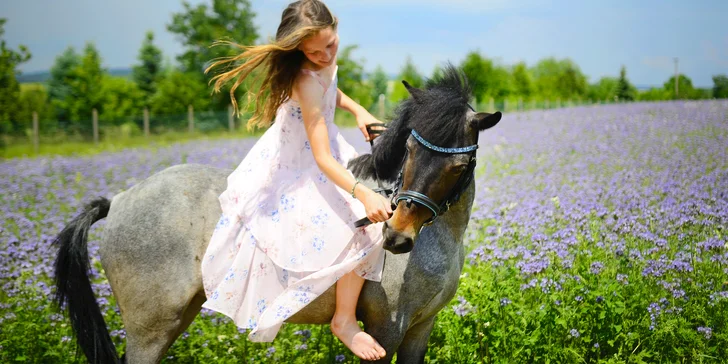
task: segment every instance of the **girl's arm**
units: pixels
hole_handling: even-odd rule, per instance
[[[382,123],[373,116],[363,107],[345,94],[341,90],[337,88],[337,107],[345,110],[351,113],[356,118],[358,127],[364,136],[366,142],[370,141],[370,136],[366,128],[368,124],[375,123]],[[377,126],[378,131],[382,129]]]
[[[340,90],[341,89],[337,88],[337,102],[336,106],[349,112],[353,115],[358,118],[358,116],[368,112],[366,109],[354,101]]]
[[[354,178],[347,169],[334,159],[331,153],[328,132],[325,120],[322,114],[324,91],[319,83],[312,77],[308,75],[302,75],[293,87],[300,105],[304,124],[314,158],[321,171],[332,181],[338,186],[349,193],[355,182]],[[355,192],[356,197],[361,200],[363,190],[367,188],[361,184],[357,184]],[[355,102],[349,101],[357,106]],[[337,107],[338,105],[338,95],[337,97]]]

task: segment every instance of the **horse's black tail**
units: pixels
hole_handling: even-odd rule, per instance
[[[56,291],[54,300],[60,309],[66,302],[69,317],[79,345],[83,351],[89,363],[115,363],[119,362],[116,349],[111,339],[102,314],[93,292],[88,273],[90,267],[87,247],[88,231],[95,222],[104,218],[108,215],[110,204],[108,199],[100,197],[87,204],[82,212],[77,216],[61,231],[52,244],[58,246],[59,250],[55,265],[55,279]]]

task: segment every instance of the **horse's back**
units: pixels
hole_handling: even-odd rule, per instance
[[[114,289],[143,288],[145,292],[165,291],[177,287],[188,289],[198,289],[200,276],[199,267],[208,242],[221,211],[218,198],[226,186],[226,178],[232,171],[198,164],[183,164],[169,167],[149,177],[113,198],[99,250],[102,264]]]

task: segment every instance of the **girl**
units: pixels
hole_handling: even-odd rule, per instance
[[[274,43],[257,46],[237,46],[244,50],[240,55],[215,62],[205,72],[220,64],[241,61],[239,65],[214,77],[216,93],[227,80],[236,79],[230,92],[233,105],[238,108],[233,92],[252,72],[262,66],[260,89],[256,93],[255,112],[247,126],[270,126],[229,177],[226,190],[219,196],[222,212],[203,259],[201,269],[207,302],[202,306],[230,316],[238,327],[250,329],[250,341],[272,341],[284,321],[336,283],[336,306],[330,329],[355,355],[366,360],[375,360],[385,357],[386,353],[376,340],[359,328],[355,314],[356,304],[365,279],[380,281],[383,266],[382,225],[392,214],[392,207],[387,199],[358,182],[344,166],[358,154],[343,138],[333,121],[335,108],[339,107],[353,114],[366,140],[370,139],[365,126],[379,121],[337,88],[336,54],[338,47],[337,21],[325,4],[317,0],[301,0],[291,4],[284,10]],[[356,229],[352,224],[365,215],[375,223]]]

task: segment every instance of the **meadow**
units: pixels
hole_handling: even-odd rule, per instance
[[[728,100],[601,105],[507,113],[496,127],[481,134],[473,214],[466,237],[466,262],[456,297],[439,314],[430,340],[426,363],[721,363],[728,357]],[[84,363],[77,354],[68,319],[52,305],[52,266],[56,251],[49,243],[89,199],[99,196],[111,197],[164,168],[181,163],[200,163],[233,169],[255,142],[255,138],[188,141],[152,148],[134,148],[94,154],[8,159],[0,162],[0,345],[0,363]],[[237,363],[242,362],[324,363],[355,362],[353,355],[331,335],[327,326],[285,325],[274,343],[250,343],[228,317],[204,310],[168,352],[166,363]],[[119,354],[124,350],[124,328],[98,257],[98,241],[105,223],[102,219],[90,231],[91,278]],[[358,130],[345,129],[344,136],[361,151],[369,149]]]

